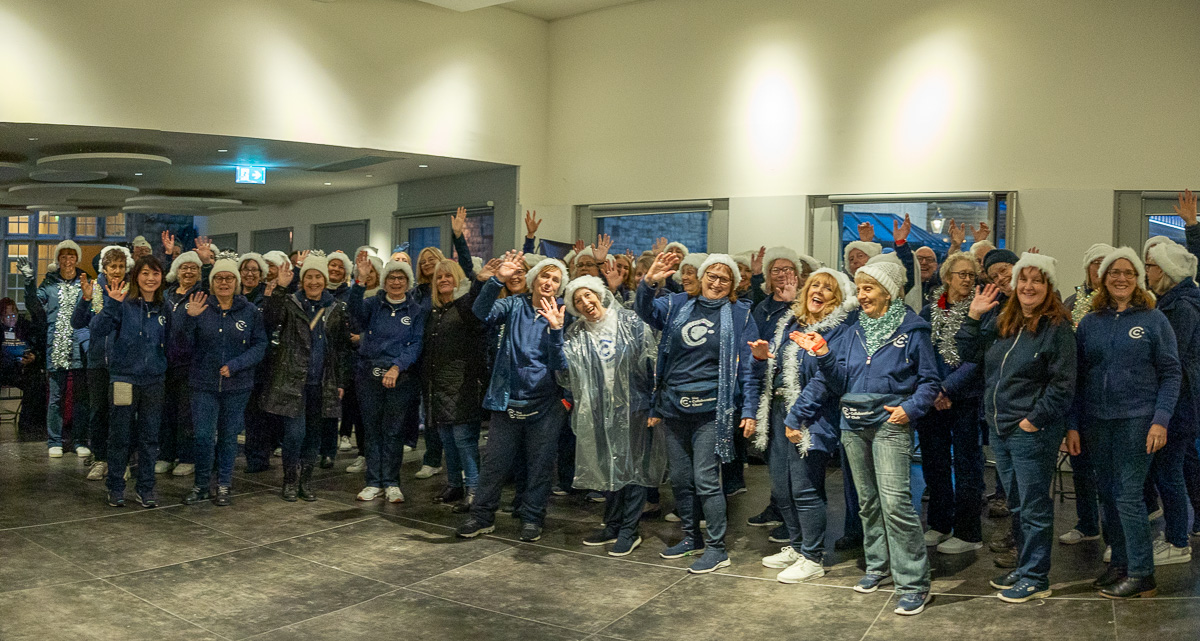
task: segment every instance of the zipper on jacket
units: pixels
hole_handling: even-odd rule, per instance
[[[1013,343],[1007,351],[1002,359],[999,372],[997,378],[997,384],[993,391],[993,427],[999,437],[1000,435],[998,424],[997,398],[999,385],[999,381],[1002,380],[1004,367],[1009,356],[1018,343],[1023,332],[1023,325],[1019,330],[1018,334]]]

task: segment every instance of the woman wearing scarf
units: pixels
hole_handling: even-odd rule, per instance
[[[1066,443],[1072,455],[1087,452],[1095,469],[1099,488],[1105,541],[1112,547],[1109,569],[1092,584],[1104,597],[1115,599],[1150,597],[1157,593],[1154,571],[1152,537],[1143,493],[1152,455],[1166,444],[1169,426],[1180,394],[1181,372],[1175,334],[1166,316],[1156,308],[1153,297],[1143,288],[1145,269],[1139,256],[1127,246],[1108,253],[1098,269],[1101,285],[1092,301],[1093,311],[1084,317],[1077,328],[1078,390]]]
[[[934,301],[922,310],[921,315],[932,327],[931,338],[937,356],[941,385],[933,410],[916,423],[922,457],[921,465],[930,499],[928,511],[929,530],[925,534],[925,546],[935,546],[943,554],[959,554],[980,549],[983,545],[980,506],[984,488],[979,416],[980,376],[976,363],[964,360],[959,353],[955,337],[968,313],[978,275],[976,261],[968,254],[961,252],[948,256],[940,268],[941,287],[935,292]]]
[[[623,308],[599,278],[584,275],[571,281],[564,297],[568,312],[579,319],[566,330],[564,342],[567,370],[558,377],[575,402],[570,422],[576,437],[574,487],[605,491],[604,527],[583,540],[587,546],[612,545],[609,556],[627,556],[643,542],[637,530],[648,487],[656,487],[663,477],[667,458],[661,433],[647,426],[652,398],[657,342],[652,331],[630,310]]]
[[[782,570],[776,577],[781,583],[795,583],[823,576],[826,527],[825,467],[831,455],[837,453],[838,431],[838,399],[828,393],[816,359],[788,337],[815,332],[835,347],[847,335],[848,323],[855,322],[857,301],[853,283],[841,272],[823,268],[812,273],[800,295],[764,335],[771,337],[770,341],[760,340],[752,345],[755,375],[746,389],[747,398],[756,399],[756,446],[768,454],[773,500],[786,529],[788,545],[762,560],[763,566]],[[795,282],[777,282],[775,292],[795,290]]]
[[[1011,270],[1009,290],[1013,293],[1000,308],[1001,287],[995,284],[978,289],[956,338],[963,360],[982,364],[984,417],[995,454],[997,471],[1014,504],[1015,540],[1018,548],[1016,568],[990,582],[1004,602],[1019,603],[1051,596],[1048,574],[1050,569],[1054,511],[1051,487],[1067,415],[1076,390],[1076,348],[1069,311],[1056,297],[1056,260],[1047,256],[1025,253]],[[999,306],[999,314],[990,313]]]
[[[863,265],[855,275],[861,312],[835,355],[817,333],[798,335],[802,348],[814,352],[831,392],[841,397],[841,443],[845,449],[860,502],[867,572],[854,589],[861,593],[873,593],[881,585],[894,580],[899,599],[895,614],[912,615],[921,613],[930,600],[930,569],[919,516],[913,507],[910,479],[913,443],[912,423],[930,412],[940,390],[938,365],[929,335],[931,326],[904,305],[905,268],[897,262],[880,262]]]
[[[264,357],[267,341],[260,311],[241,294],[238,263],[233,260],[221,259],[216,261],[209,275],[210,296],[198,290],[191,294],[184,313],[175,315],[182,339],[192,351],[190,367],[191,413],[194,424],[195,483],[182,502],[188,506],[212,497],[216,506],[230,506],[233,467],[238,447],[237,438],[244,428],[245,409],[253,389],[255,368]],[[209,487],[215,460],[218,472],[216,495]]]
[[[663,332],[659,347],[655,402],[651,417],[665,426],[671,481],[684,538],[661,553],[662,558],[672,559],[701,554],[688,570],[692,573],[707,573],[731,565],[725,549],[726,502],[720,479],[720,463],[734,460],[734,430],[740,428],[747,437],[754,433],[755,414],[750,404],[743,408],[742,384],[752,375],[749,343],[758,340],[758,331],[750,312],[750,301],[737,299],[735,292],[740,280],[738,266],[725,254],[710,254],[696,269],[698,296],[682,293],[659,297],[657,290],[681,262],[673,252],[661,252],[637,291],[636,312],[651,328]],[[702,539],[699,524],[701,516],[708,521],[706,533]],[[695,514],[694,498],[699,500],[703,514]]]

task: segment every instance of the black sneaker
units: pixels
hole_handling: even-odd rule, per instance
[[[144,493],[135,491],[135,496],[142,507],[148,509],[157,507],[157,501],[153,491],[151,490]]]
[[[333,468],[334,464],[334,457],[324,456],[320,460],[319,467],[323,469],[328,469]]]
[[[780,525],[772,530],[769,535],[768,540],[773,543],[791,543],[791,538],[788,532],[786,525]]]
[[[590,491],[585,495],[585,500],[592,503],[605,503],[607,499],[603,493],[596,491]]]
[[[747,519],[747,525],[754,527],[777,527],[784,524],[783,523],[777,511],[773,506],[769,506],[760,513]]]
[[[608,555],[616,557],[626,556],[632,553],[642,542],[642,536],[635,534],[630,538],[620,538],[609,551]]]
[[[561,487],[562,486],[554,485],[551,491],[552,495],[557,496],[569,496],[569,491]]]
[[[584,546],[601,546],[614,543],[618,540],[618,531],[607,529],[602,529],[594,532],[582,540]]]
[[[433,503],[441,503],[450,504],[460,500],[464,497],[465,493],[464,489],[461,487],[455,487],[447,486],[437,495],[433,496]]]
[[[998,590],[1006,590],[1016,585],[1021,578],[1020,574],[1017,570],[1013,570],[1005,574],[989,581],[990,586]]]
[[[209,498],[210,494],[209,490],[197,487],[193,487],[186,496],[182,500],[183,505],[193,505]]]
[[[542,527],[534,523],[527,522],[522,524],[519,540],[523,542],[533,542],[541,539]]]
[[[863,545],[863,536],[843,536],[835,541],[834,548],[838,551],[844,551],[856,549],[861,549]]]
[[[107,497],[107,504],[112,507],[125,507],[125,501],[123,492],[109,491]]]
[[[231,488],[228,486],[218,486],[217,492],[215,497],[213,500],[214,505],[222,507],[231,505]]]
[[[471,517],[456,529],[455,534],[461,538],[474,538],[483,534],[487,534],[493,532],[495,528],[494,524],[492,525],[485,525],[474,517]]]
[[[1103,574],[1092,583],[1092,588],[1101,590],[1115,585],[1127,577],[1127,568],[1119,567],[1114,567],[1110,565]]]

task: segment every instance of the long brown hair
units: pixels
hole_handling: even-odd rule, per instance
[[[1071,318],[1070,312],[1061,301],[1043,274],[1047,289],[1045,298],[1029,316],[1025,316],[1015,291],[1004,305],[997,319],[997,328],[999,335],[1003,338],[1008,338],[1018,333],[1022,328],[1036,334],[1040,320],[1044,317],[1053,326],[1066,322],[1070,322]]]
[[[1116,308],[1116,303],[1112,298],[1107,286],[1104,282],[1105,275],[1101,274],[1101,285],[1094,295],[1092,302],[1092,311],[1097,311],[1108,308]],[[1140,278],[1135,286],[1135,289],[1128,304],[1131,307],[1138,307],[1146,309],[1154,309],[1155,305],[1155,299],[1142,287]]]
[[[145,255],[137,260],[130,274],[130,281],[129,288],[126,300],[140,299],[142,295],[139,289],[138,280],[138,276],[143,268],[149,268],[162,274],[164,271],[160,262],[152,255]],[[163,301],[164,284],[160,280],[160,285],[153,294],[153,302],[160,305]]]
[[[631,291],[636,289],[637,284],[634,277],[635,275],[635,269],[632,261],[627,255],[619,254],[614,257],[615,261],[625,266],[627,270],[626,276],[623,281],[623,285]]]
[[[462,281],[466,280],[466,275],[456,261],[447,259],[443,259],[435,266],[431,280],[431,297],[435,306],[440,308],[449,305],[454,302],[452,292],[450,301],[443,302],[441,294],[437,291],[435,282],[439,273],[443,272],[451,274],[454,280],[454,286],[456,290]]]

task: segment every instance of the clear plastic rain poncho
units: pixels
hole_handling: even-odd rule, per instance
[[[591,323],[580,318],[566,330],[563,346],[569,370],[559,374],[559,382],[573,394],[572,427],[576,435],[576,470],[574,486],[581,489],[615,491],[631,484],[656,487],[663,481],[666,465],[665,441],[660,428],[647,427],[653,389],[657,342],[656,334],[632,311],[613,304],[599,322]]]

